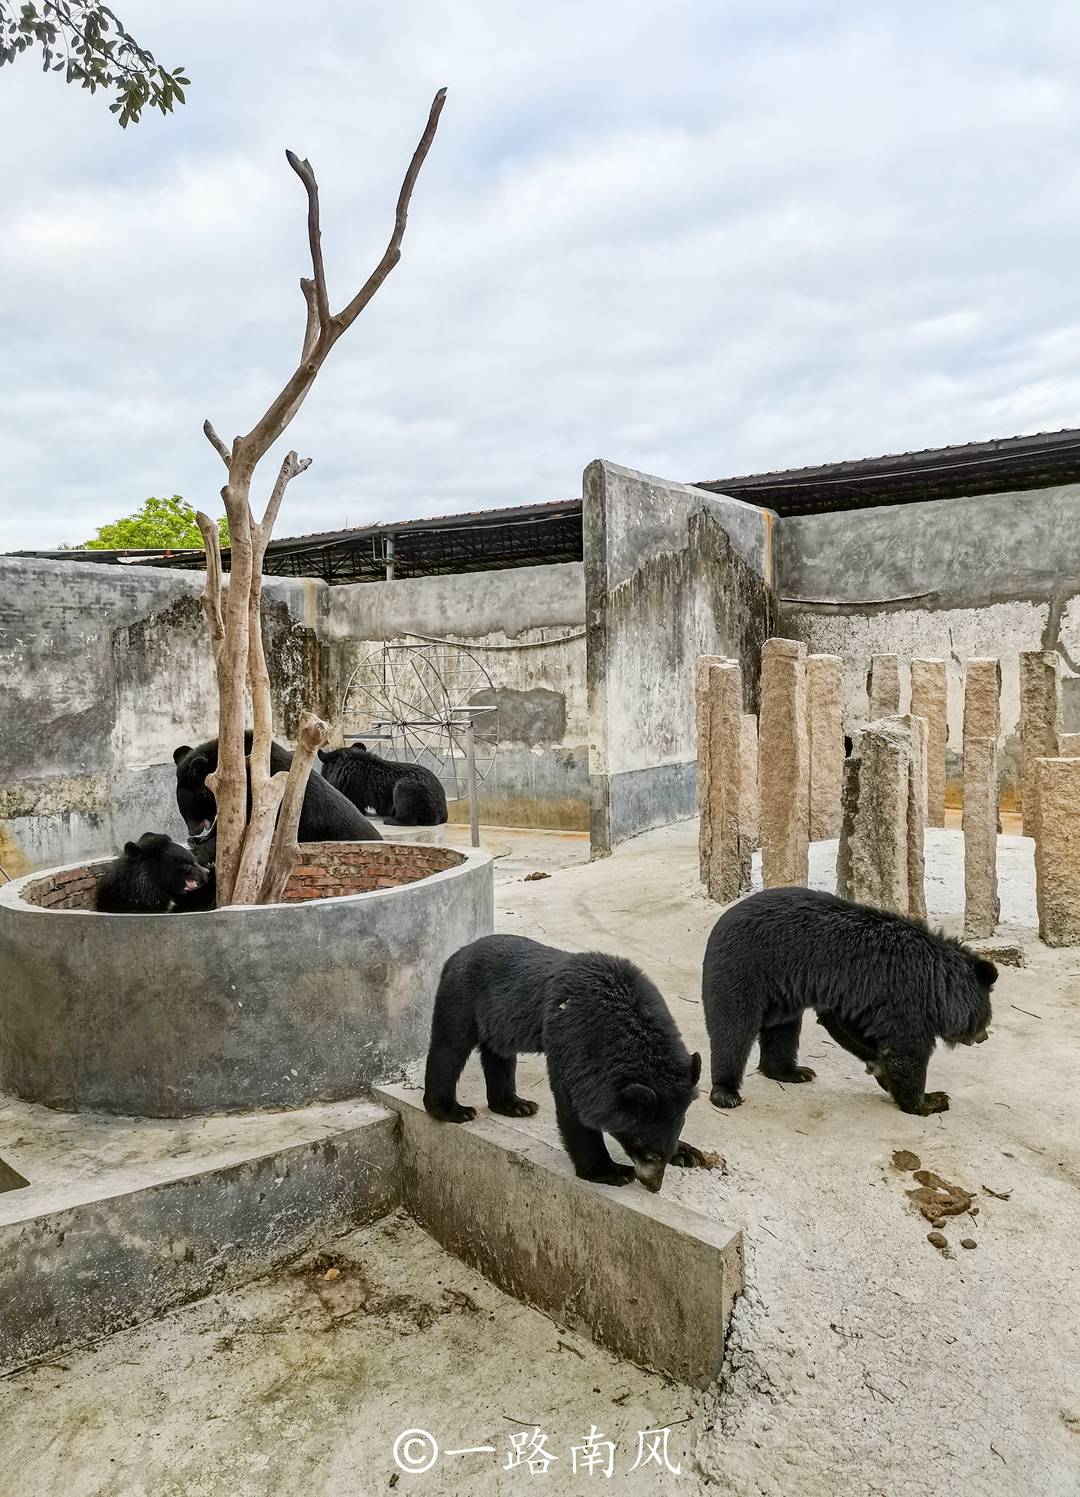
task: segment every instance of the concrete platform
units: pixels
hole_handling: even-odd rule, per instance
[[[705,1387],[717,1378],[723,1361],[725,1334],[733,1303],[742,1286],[741,1232],[632,1185],[616,1188],[578,1180],[566,1154],[486,1113],[464,1126],[438,1123],[423,1110],[419,1091],[395,1085],[377,1089],[377,1097],[401,1116],[405,1207],[439,1243],[517,1299],[545,1311],[561,1324],[588,1332],[598,1344],[631,1361],[694,1386]]]
[[[0,1194],[0,1372],[152,1317],[168,1308],[218,1289],[243,1284],[342,1232],[379,1218],[396,1206],[401,1192],[396,1120],[379,1106],[350,1102],[313,1107],[299,1112],[210,1118],[173,1123],[64,1115],[17,1102],[0,1106],[0,1141],[7,1164],[30,1183]]]

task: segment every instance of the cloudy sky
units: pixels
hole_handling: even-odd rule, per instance
[[[498,0],[402,0],[365,4],[116,0],[123,21],[166,65],[185,64],[192,80],[187,107],[120,132],[104,102],[42,75],[31,60],[0,72],[0,137],[7,143],[0,223],[0,550],[79,542],[150,495],[176,493],[217,512],[222,468],[199,431],[207,415],[226,438],[251,425],[294,367],[304,320],[297,278],[307,271],[304,193],[283,159],[287,145],[310,158],[320,178],[331,304],[344,304],[376,261],[388,236],[398,184],[438,85],[450,90],[440,129],[415,195],[402,263],[332,356],[287,438],[314,466],[291,485],[277,534],[577,495],[583,466],[597,456],[686,481],[1080,424],[1080,9],[1073,0],[905,0],[552,0],[531,7]]]

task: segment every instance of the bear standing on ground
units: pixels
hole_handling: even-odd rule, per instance
[[[349,800],[318,774],[313,772],[309,776],[300,818],[297,841],[302,842],[382,840],[378,831]],[[217,768],[218,745],[216,739],[195,747],[184,745],[174,750],[177,780],[177,804],[192,838],[204,839],[210,835],[216,821],[216,805],[212,791],[206,787],[206,777]],[[270,767],[272,773],[287,771],[292,761],[291,753],[275,742],[271,744]],[[251,754],[252,733],[245,733],[245,753]],[[248,785],[248,810],[250,814],[250,775]]]
[[[635,1176],[651,1191],[659,1191],[668,1162],[684,1167],[705,1163],[703,1155],[678,1137],[700,1075],[701,1057],[688,1054],[658,989],[631,962],[599,953],[571,954],[522,937],[490,935],[461,948],[445,963],[435,1000],[423,1105],[436,1118],[459,1123],[475,1118],[475,1109],[458,1104],[455,1087],[470,1053],[479,1046],[491,1110],[509,1116],[530,1116],[538,1105],[516,1095],[516,1060],[518,1053],[544,1053],[561,1136],[579,1177],[601,1183],[621,1186]],[[632,1168],[611,1160],[603,1138],[605,1130],[615,1138],[633,1162]]]
[[[390,825],[440,825],[448,820],[446,795],[438,777],[423,765],[392,762],[368,752],[362,743],[345,748],[319,751],[324,777],[348,798],[361,811],[371,811],[385,818]]]
[[[122,856],[113,863],[99,880],[95,895],[95,910],[107,913],[166,913],[177,900],[202,888],[210,878],[207,871],[197,863],[190,850],[163,834],[145,832],[138,842],[126,842]]]
[[[760,1070],[779,1082],[807,1082],[816,1074],[797,1063],[802,1011],[811,1007],[833,1040],[861,1060],[903,1112],[922,1115],[948,1110],[948,1096],[942,1092],[925,1093],[927,1066],[938,1037],[950,1045],[982,1043],[991,1017],[990,992],[998,974],[995,965],[955,940],[936,934],[915,920],[801,887],[782,887],[755,894],[730,907],[718,920],[708,940],[703,969],[703,1004],[711,1051],[712,1103],[719,1107],[737,1107],[746,1063],[755,1039],[760,1039]]]

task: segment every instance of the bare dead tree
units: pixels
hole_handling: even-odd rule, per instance
[[[398,195],[393,230],[382,258],[355,295],[338,314],[331,314],[321,243],[319,189],[311,164],[287,150],[285,157],[304,185],[308,206],[308,235],[313,275],[299,281],[307,309],[301,356],[294,372],[251,431],[226,445],[207,420],[203,432],[226,466],[227,479],[222,491],[229,529],[231,560],[229,586],[224,592],[218,526],[201,512],[197,518],[206,546],[207,565],[203,601],[216,666],[219,700],[217,770],[206,780],[217,801],[216,875],[219,905],[261,903],[280,898],[295,859],[298,824],[308,777],[318,748],[328,740],[329,727],[309,712],[302,717],[298,744],[289,771],[271,775],[272,702],[261,628],[262,571],[265,553],[288,483],[311,464],[291,450],[283,461],[261,520],[257,522],[251,508],[251,485],[257,465],[293,420],[335,343],[356,320],[399,261],[413,189],[434,138],[445,99],[445,89],[437,91],[425,126]],[[250,693],[253,733],[249,764],[244,763],[245,694]],[[247,808],[247,786],[250,773],[251,813]]]

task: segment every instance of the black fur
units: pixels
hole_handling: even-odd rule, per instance
[[[990,992],[998,972],[994,965],[957,941],[930,931],[923,923],[801,887],[781,887],[752,895],[728,909],[715,924],[707,945],[703,970],[703,1005],[711,1046],[712,1103],[720,1108],[739,1105],[743,1074],[754,1040],[760,1038],[760,1070],[780,1082],[810,1082],[816,1073],[797,1064],[802,1011],[810,1007],[835,1041],[860,1059],[904,1112],[923,1115],[948,1109],[947,1094],[925,1092],[927,1065],[938,1037],[950,1044],[982,1042],[991,1018]]]
[[[636,1175],[650,1190],[659,1191],[667,1163],[688,1166],[703,1163],[701,1154],[678,1137],[700,1073],[700,1055],[689,1056],[659,991],[631,962],[599,953],[571,954],[522,937],[490,935],[462,948],[445,963],[435,1000],[423,1103],[432,1116],[462,1123],[475,1117],[475,1109],[457,1103],[456,1086],[469,1054],[479,1046],[490,1109],[511,1117],[535,1114],[538,1105],[516,1095],[516,1058],[519,1053],[544,1053],[561,1135],[579,1177],[620,1186]],[[634,1163],[632,1168],[612,1161],[602,1137],[605,1131],[613,1135]]]
[[[380,834],[349,800],[316,772],[309,776],[298,831],[298,842],[381,840]],[[203,837],[211,831],[216,819],[216,804],[212,793],[206,786],[206,777],[217,768],[217,739],[194,747],[184,745],[174,750],[177,778],[177,804],[192,838]],[[271,746],[270,767],[273,774],[288,769],[292,759],[290,752],[275,742]],[[252,733],[245,733],[245,752],[250,753]],[[248,807],[250,812],[250,777]]]
[[[216,833],[212,832],[207,836],[189,839],[189,846],[196,861],[208,874],[207,881],[199,888],[181,895],[174,903],[174,913],[185,913],[204,912],[216,908]]]
[[[166,913],[177,899],[202,887],[208,879],[207,871],[198,865],[190,850],[164,834],[146,833],[136,842],[127,842],[121,855],[99,879],[95,895],[95,907],[100,913]]]
[[[437,776],[425,766],[389,761],[369,752],[362,743],[343,748],[319,751],[324,777],[348,798],[361,811],[371,811],[385,818],[390,825],[436,825],[446,823],[448,816],[445,792]]]

